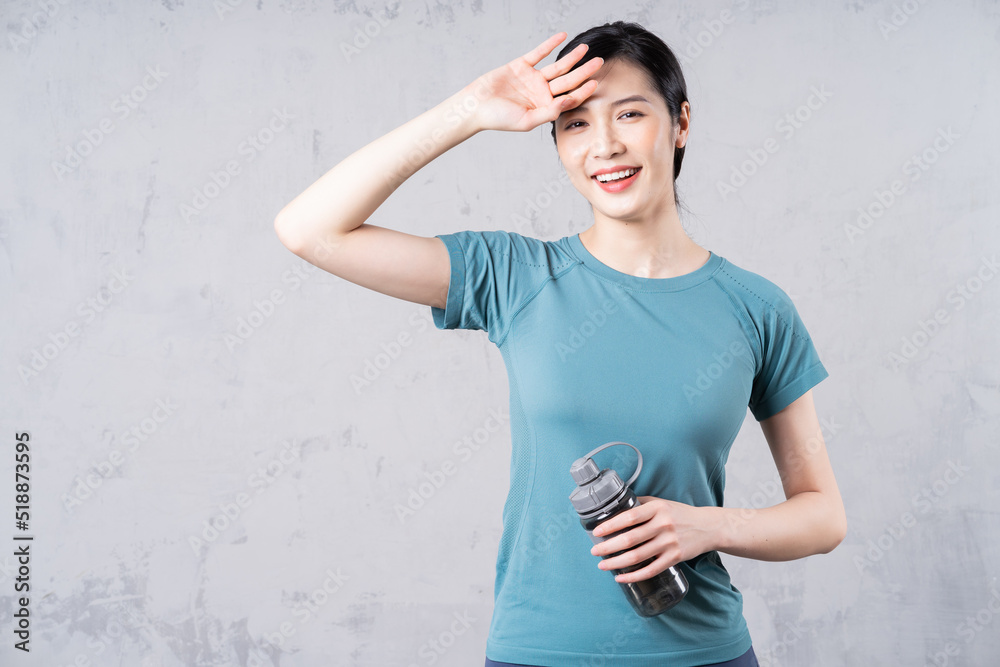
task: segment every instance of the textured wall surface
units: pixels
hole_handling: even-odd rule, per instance
[[[834,552],[785,563],[726,556],[762,665],[989,665],[1000,655],[1000,368],[997,347],[1000,318],[1000,129],[1000,4],[994,2],[776,2],[315,2],[308,0],[112,2],[3,1],[0,126],[0,425],[0,665],[282,665],[481,665],[492,605],[494,565],[510,457],[507,381],[501,355],[481,331],[436,331],[427,307],[381,295],[314,268],[282,247],[272,228],[276,212],[345,156],[563,29],[571,35],[607,20],[636,20],[660,35],[682,56],[692,107],[692,131],[679,186],[693,240],[778,284],[792,296],[831,375],[813,393],[849,518],[849,536]],[[526,133],[481,132],[412,176],[369,221],[423,236],[466,229],[506,229],[552,240],[591,226],[590,204],[566,183],[546,125]],[[727,466],[726,506],[765,507],[785,500],[765,440],[749,412]],[[20,566],[14,550],[30,543],[30,654],[15,650]],[[28,527],[15,527],[17,434],[30,434]]]

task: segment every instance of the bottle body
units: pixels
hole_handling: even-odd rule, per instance
[[[689,585],[683,573],[674,566],[648,579],[629,583],[619,582],[630,604],[640,616],[651,617],[665,612],[681,601],[689,589]],[[595,536],[592,531],[598,525],[618,514],[641,504],[634,493],[627,485],[617,496],[594,513],[580,515],[581,524],[595,544],[605,541],[633,528],[634,526],[603,536]],[[615,575],[633,572],[647,566],[654,559],[649,559],[640,563],[611,571]],[[625,552],[621,551],[602,557],[606,560]]]

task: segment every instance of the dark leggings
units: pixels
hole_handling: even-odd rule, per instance
[[[752,646],[744,654],[732,660],[719,663],[713,663],[709,665],[704,665],[699,667],[760,667]],[[499,662],[492,661],[487,657],[485,663],[485,667],[536,667],[538,666],[525,665],[513,663]]]

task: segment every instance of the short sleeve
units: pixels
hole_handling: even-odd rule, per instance
[[[490,340],[497,344],[502,340],[516,311],[533,293],[547,274],[545,248],[541,241],[503,230],[491,231],[466,231],[435,235],[447,245],[450,261],[450,279],[445,308],[431,307],[433,322],[438,329],[469,329],[486,331]]]
[[[772,284],[773,288],[767,299],[768,304],[760,318],[760,332],[762,356],[759,369],[753,381],[749,407],[756,420],[761,421],[777,414],[829,375],[819,358],[817,351],[793,303],[784,291]]]

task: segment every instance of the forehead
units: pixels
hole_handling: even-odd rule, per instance
[[[621,58],[616,58],[605,62],[591,78],[599,82],[599,88],[603,85],[640,84],[644,86],[648,85],[647,75],[644,69],[631,61]]]
[[[586,110],[592,108],[607,106],[618,100],[636,95],[644,97],[650,104],[655,104],[658,93],[651,85],[647,73],[642,68],[628,61],[622,60],[606,61],[595,74],[587,80],[597,80],[598,85],[592,94],[581,105],[562,113],[567,114]]]

